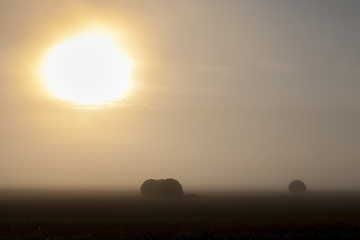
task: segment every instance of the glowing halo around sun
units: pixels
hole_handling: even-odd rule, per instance
[[[97,104],[106,102],[120,97],[129,88],[130,80],[131,60],[124,56],[107,36],[99,34],[87,34],[67,41],[57,46],[51,50],[45,62],[44,71],[45,77],[50,91],[56,96],[61,99],[83,104]]]

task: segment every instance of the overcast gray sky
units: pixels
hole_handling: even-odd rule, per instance
[[[146,178],[177,178],[185,186],[196,186],[241,188],[246,187],[285,188],[292,179],[302,179],[310,189],[332,188],[360,190],[360,79],[360,14],[360,2],[350,0],[332,1],[242,0],[150,1],[110,0],[66,1],[62,0],[44,1],[0,0],[0,186],[28,185],[128,185],[139,186]],[[47,92],[41,66],[44,53],[63,39],[84,31],[94,23],[99,23],[111,30],[127,53],[133,59],[132,86],[126,96],[98,109],[90,109],[58,99]]]

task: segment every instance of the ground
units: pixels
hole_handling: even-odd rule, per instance
[[[0,195],[0,239],[334,239],[360,239],[360,192],[308,192],[304,194],[296,195],[285,192],[259,192],[205,193],[199,198],[171,200],[145,199],[136,192],[123,192],[119,190],[102,191],[98,190],[73,190],[69,191],[41,190],[1,190]]]

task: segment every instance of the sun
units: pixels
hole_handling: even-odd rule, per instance
[[[130,81],[131,60],[124,55],[108,36],[99,34],[86,34],[64,42],[51,49],[45,62],[44,71],[47,84],[51,93],[61,99],[84,104],[94,104],[103,103],[118,98],[128,89]]]

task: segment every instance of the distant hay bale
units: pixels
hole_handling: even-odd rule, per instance
[[[141,186],[141,195],[145,197],[156,197],[157,195],[157,189],[159,182],[158,180],[153,179],[149,179],[145,181],[144,182]]]
[[[182,186],[177,180],[170,178],[159,182],[157,191],[158,197],[163,198],[178,198],[183,196],[184,194],[182,187]]]
[[[297,180],[292,181],[289,185],[288,188],[291,193],[305,193],[307,187],[306,186],[303,181]]]
[[[153,179],[149,179],[144,182],[141,187],[141,195],[145,197],[149,197],[168,198],[176,198],[183,197],[184,193],[181,185],[177,180],[170,178],[166,179],[161,179],[157,180]]]

